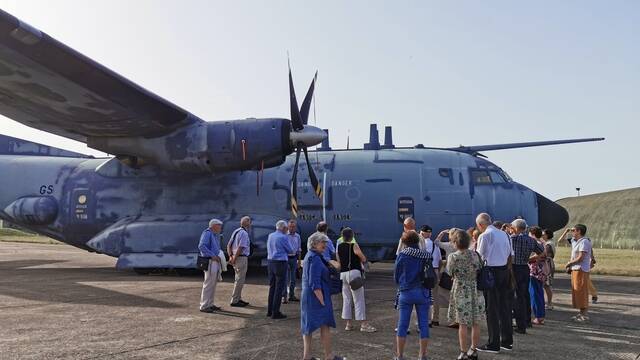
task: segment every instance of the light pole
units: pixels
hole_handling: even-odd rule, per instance
[[[580,196],[580,192],[581,188],[579,187],[577,187],[575,188],[577,192],[577,196]]]

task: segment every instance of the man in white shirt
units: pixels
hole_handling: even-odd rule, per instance
[[[487,307],[487,325],[489,338],[487,344],[479,347],[478,351],[497,353],[501,350],[512,351],[513,343],[513,334],[511,313],[512,303],[509,296],[511,292],[510,275],[508,267],[509,261],[513,251],[509,237],[507,233],[493,226],[491,218],[487,213],[480,213],[476,219],[477,227],[481,233],[478,240],[477,250],[493,273],[496,285],[491,289],[484,291]]]
[[[423,225],[419,234],[425,239],[425,250],[431,254],[433,259],[432,265],[436,274],[436,286],[431,290],[432,304],[432,309],[430,323],[430,327],[439,326],[439,316],[438,291],[439,287],[438,285],[440,277],[440,267],[442,258],[440,249],[431,238],[432,232],[432,228],[428,225]]]

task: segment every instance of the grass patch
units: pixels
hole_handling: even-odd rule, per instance
[[[8,236],[17,237],[28,236],[32,236],[34,235],[23,232],[19,230],[8,228],[0,228],[0,236]]]
[[[0,242],[8,242],[25,243],[48,244],[54,244],[58,245],[63,243],[53,239],[43,236],[31,235],[22,233],[21,235],[0,235]],[[1,230],[6,230],[5,228]]]
[[[594,253],[597,263],[593,269],[591,270],[593,274],[627,276],[640,276],[640,251],[627,249],[603,249],[595,248]],[[565,247],[557,247],[557,253],[555,257],[556,271],[560,272],[564,270],[564,265],[570,260],[571,248]]]

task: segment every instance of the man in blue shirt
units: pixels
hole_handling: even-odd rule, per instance
[[[331,240],[327,237],[329,240],[327,241],[327,245],[324,252],[323,253],[323,257],[326,261],[335,260],[336,249],[335,248]],[[327,235],[328,229],[328,223],[324,221],[322,221],[318,223],[316,227],[316,231],[325,234],[323,235]]]
[[[287,303],[290,301],[295,302],[299,302],[299,299],[295,297],[296,276],[296,272],[301,263],[301,240],[300,236],[297,232],[297,224],[296,220],[292,219],[288,221],[288,231],[287,236],[290,244],[294,251],[294,252],[288,254],[287,283],[289,284],[288,293],[288,298],[286,293],[283,294],[283,303]]]
[[[251,224],[251,219],[248,215],[241,218],[240,227],[233,232],[230,240],[227,246],[227,251],[230,258],[229,263],[234,267],[235,277],[234,286],[231,299],[230,306],[235,307],[245,307],[249,305],[249,303],[242,300],[241,297],[243,287],[245,282],[248,265],[248,258],[250,254],[250,246],[249,231]]]
[[[270,234],[267,241],[268,263],[268,272],[270,286],[269,291],[267,316],[277,319],[283,319],[287,317],[280,312],[281,301],[286,285],[286,277],[288,258],[288,254],[296,252],[291,246],[287,235],[288,227],[286,221],[281,220],[276,223],[276,231]]]
[[[212,219],[209,223],[209,228],[203,231],[198,246],[200,256],[210,258],[208,270],[204,271],[204,280],[201,294],[200,309],[201,312],[210,313],[221,309],[214,305],[214,297],[219,274],[221,269],[220,264],[221,260],[219,256],[221,250],[220,245],[220,235],[223,222],[217,219]]]

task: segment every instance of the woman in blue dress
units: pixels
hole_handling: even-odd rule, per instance
[[[321,342],[324,352],[324,358],[330,360],[341,360],[345,358],[332,355],[330,327],[336,327],[331,298],[329,270],[326,266],[331,266],[321,257],[327,245],[328,239],[326,235],[316,232],[308,238],[308,251],[304,259],[303,268],[301,302],[301,330],[303,338],[304,350],[303,359],[317,359],[310,357],[313,332],[320,329]]]

